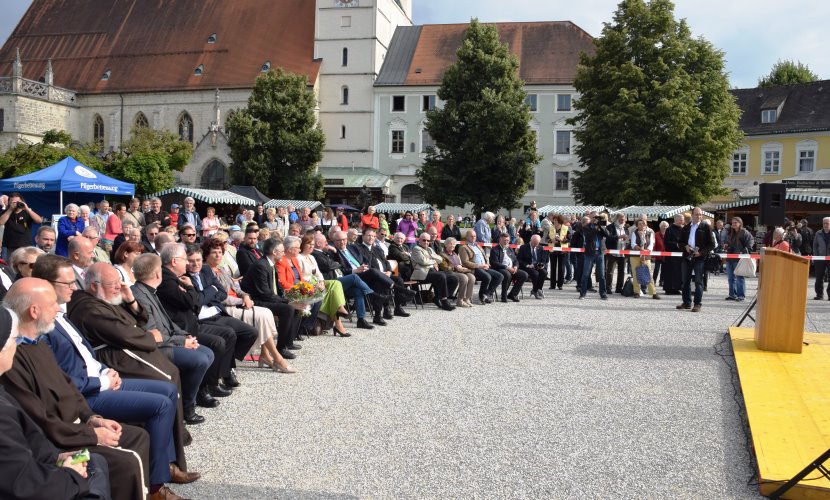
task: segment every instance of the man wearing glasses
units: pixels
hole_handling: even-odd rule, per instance
[[[158,255],[158,250],[156,247],[155,240],[158,235],[160,231],[160,225],[154,222],[147,225],[144,230],[144,236],[142,239],[142,243],[145,249],[145,253],[154,253]]]
[[[423,232],[418,239],[418,245],[412,249],[411,258],[414,268],[411,278],[412,280],[426,282],[432,285],[435,296],[434,302],[436,306],[446,311],[451,311],[456,308],[449,303],[448,297],[454,293],[458,285],[458,279],[453,275],[444,273],[439,270],[439,264],[443,259],[429,246],[432,239],[428,232]]]
[[[185,224],[180,226],[179,235],[180,242],[184,244],[188,248],[198,245],[197,240],[197,231],[193,225],[189,224]]]

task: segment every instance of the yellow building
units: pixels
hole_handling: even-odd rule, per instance
[[[731,195],[712,199],[713,203],[731,202],[758,195],[758,185],[762,183],[779,182],[785,179],[806,180],[830,180],[830,80],[766,88],[738,89],[731,91],[743,113],[739,124],[745,136],[740,148],[734,152],[729,162],[730,173],[723,185],[731,191]]]

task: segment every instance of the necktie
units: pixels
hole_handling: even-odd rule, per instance
[[[198,291],[202,291],[203,287],[201,283],[200,276],[199,274],[193,274],[192,277]]]
[[[253,254],[255,255],[256,259],[260,259],[261,257],[259,251],[255,248],[253,248],[252,251]]]
[[[271,266],[271,270],[272,288],[274,293],[276,294],[278,290],[277,286],[275,268],[274,266]]]
[[[536,247],[532,248],[532,263],[535,264],[537,263]]]
[[[345,251],[341,251],[341,252],[348,261],[352,267],[353,268],[361,267],[360,266],[360,265],[356,260],[350,253],[350,252],[343,250]]]

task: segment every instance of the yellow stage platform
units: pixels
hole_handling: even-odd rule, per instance
[[[757,350],[754,339],[754,329],[732,327],[729,331],[749,421],[754,450],[757,458],[762,494],[769,495],[823,453],[830,448],[830,334],[804,333],[805,345],[801,354],[780,353]],[[815,498],[830,499],[830,482],[815,470],[806,479],[819,478],[801,482],[787,493],[784,498]]]

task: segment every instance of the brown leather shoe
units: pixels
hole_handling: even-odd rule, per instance
[[[186,484],[191,483],[197,480],[201,477],[200,473],[196,472],[186,472],[181,470],[175,463],[171,463],[170,468],[171,482],[179,484]]]
[[[701,310],[701,306],[700,304],[696,304],[691,310],[693,312],[698,312]]]
[[[157,492],[150,494],[149,500],[188,500],[176,494],[166,486],[162,486]]]
[[[691,306],[687,304],[684,303],[677,306],[676,305],[676,309],[680,310],[683,309],[687,310],[691,308]]]

